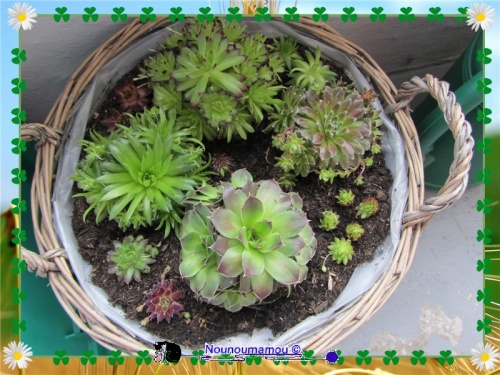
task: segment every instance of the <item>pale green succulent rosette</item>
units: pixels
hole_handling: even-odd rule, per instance
[[[223,306],[230,311],[237,311],[244,307],[260,302],[270,295],[277,287],[294,285],[303,281],[307,273],[307,264],[315,253],[316,240],[305,214],[302,210],[302,199],[295,193],[284,193],[275,181],[269,180],[254,183],[251,175],[245,170],[238,170],[232,176],[231,183],[222,183],[222,205],[214,210],[200,203],[186,213],[182,225],[180,235],[182,246],[180,272],[183,277],[189,280],[192,290],[208,302],[217,305]]]

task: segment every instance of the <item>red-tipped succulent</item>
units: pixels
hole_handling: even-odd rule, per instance
[[[159,322],[165,319],[169,324],[173,315],[179,315],[180,312],[184,310],[183,306],[177,301],[184,296],[182,291],[176,291],[174,282],[169,282],[161,279],[161,282],[153,287],[147,294],[147,300],[143,307],[148,307],[147,312],[151,314],[142,322],[145,324],[151,320],[155,319]]]
[[[132,113],[139,110],[143,110],[150,101],[150,90],[144,86],[138,87],[131,81],[126,81],[115,89],[115,93],[117,96],[117,101],[120,106],[120,110]]]

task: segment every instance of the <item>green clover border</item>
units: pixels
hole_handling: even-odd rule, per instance
[[[340,16],[341,22],[356,22],[358,15],[353,7],[344,7],[341,14],[328,14],[326,7],[315,7],[314,14],[304,15],[311,17],[314,22],[325,22],[333,16]],[[401,22],[413,22],[418,15],[413,13],[412,7],[401,7],[399,15],[386,15],[383,7],[374,7],[369,17],[372,22],[384,22],[388,16],[398,17]],[[431,7],[426,17],[429,22],[442,22],[445,17],[455,17],[458,22],[465,22],[467,8],[457,8],[458,15],[449,16],[442,15],[440,7]],[[81,15],[83,22],[89,23],[98,22],[99,16],[95,7],[86,7]],[[129,16],[123,7],[115,7],[109,16],[113,22],[125,22]],[[68,22],[72,15],[67,13],[67,7],[56,7],[53,16],[54,22]],[[139,17],[141,22],[154,22],[157,16],[153,7],[143,7]],[[485,126],[491,123],[492,109],[484,107],[477,111],[477,119]],[[385,365],[397,365],[400,361],[396,350],[387,350],[382,358]],[[11,90],[14,94],[20,95],[27,90],[27,83],[20,78],[14,78],[11,82],[13,86]],[[425,365],[427,358],[422,350],[415,350],[409,358],[412,365]],[[15,107],[11,112],[13,125],[19,125],[26,120],[26,111]],[[27,60],[26,51],[16,48],[11,51],[13,64],[20,65]],[[214,17],[209,6],[199,9],[200,13],[195,16],[199,22],[211,22]],[[12,262],[12,272],[17,278],[26,268],[26,261],[15,257]],[[281,15],[285,22],[297,22],[301,17],[296,8],[285,8],[286,14]],[[12,332],[19,335],[21,331],[27,331],[27,321],[16,318],[11,320]],[[26,200],[16,197],[12,202],[12,213],[19,215],[26,210]],[[492,62],[490,49],[485,47],[477,53],[477,61],[483,63],[483,67]],[[53,360],[55,366],[68,364],[70,360],[64,349],[55,352]],[[268,22],[272,17],[267,7],[258,8],[254,17],[257,22]],[[477,301],[486,305],[491,303],[491,290],[485,288],[477,291]],[[205,365],[207,360],[203,359],[203,350],[198,350],[187,356],[193,365]],[[483,93],[483,97],[491,93],[489,86],[492,82],[489,78],[485,77],[477,82],[477,90]],[[186,16],[180,7],[172,7],[168,16],[171,22],[184,20]],[[83,351],[80,361],[82,365],[95,364],[97,359],[92,350]],[[327,359],[315,357],[313,350],[304,352],[300,360],[303,365],[314,365],[317,359]],[[243,18],[239,8],[227,8],[226,20],[240,22]],[[453,364],[454,359],[451,355],[451,350],[442,350],[437,360],[440,365]],[[12,182],[17,185],[26,181],[26,171],[21,168],[14,168]],[[123,365],[124,358],[118,350],[111,352],[107,358],[110,365]],[[16,227],[12,232],[14,243],[20,246],[26,239],[26,231]],[[355,361],[359,365],[365,363],[369,365],[372,360],[368,350],[358,351]],[[477,260],[477,272],[491,273],[491,259]],[[477,203],[477,209],[486,215],[491,212],[491,199],[485,198]],[[136,358],[137,365],[150,364],[152,359],[147,351],[138,351]],[[493,232],[488,227],[478,231],[477,240],[488,244],[492,241],[489,235]],[[11,151],[18,155],[26,150],[26,142],[16,138],[11,142],[14,146]],[[477,180],[487,184],[491,182],[491,169],[485,168],[478,172]],[[13,302],[18,304],[27,299],[25,291],[15,288],[10,292],[14,295]],[[491,332],[491,319],[477,320],[477,331]],[[476,151],[488,154],[490,150],[487,146],[491,143],[491,139],[486,138],[477,144]],[[245,359],[246,365],[259,365],[263,358],[259,356],[250,356]],[[341,357],[341,350],[336,350],[338,357],[337,365],[342,365],[346,357]],[[288,364],[288,360],[273,360],[275,365]]]

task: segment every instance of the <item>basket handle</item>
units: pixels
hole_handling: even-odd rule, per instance
[[[426,199],[424,204],[419,207],[417,211],[410,211],[405,214],[403,220],[403,226],[413,226],[421,223],[425,224],[437,213],[449,207],[461,198],[467,186],[469,171],[473,154],[474,140],[471,135],[471,127],[453,93],[449,91],[449,83],[439,80],[427,74],[424,78],[414,77],[408,82],[403,83],[395,98],[397,103],[387,107],[386,112],[390,113],[405,109],[413,98],[420,93],[429,93],[437,102],[451,131],[455,141],[454,148],[454,159],[450,168],[448,177],[444,185],[439,191],[437,196]],[[417,147],[419,153],[421,148]]]

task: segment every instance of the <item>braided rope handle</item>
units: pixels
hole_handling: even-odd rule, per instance
[[[46,142],[48,142],[54,145],[57,145],[62,134],[62,131],[42,124],[36,123],[28,123],[21,126],[21,138],[26,141],[37,140],[35,148],[37,149],[41,146]]]
[[[471,127],[453,93],[449,91],[449,83],[439,80],[427,74],[424,78],[414,77],[408,82],[403,83],[395,98],[397,103],[386,108],[386,112],[390,113],[402,110],[408,110],[407,106],[414,97],[421,93],[429,93],[437,102],[441,110],[455,140],[454,151],[454,159],[450,168],[448,178],[436,196],[426,199],[417,211],[411,211],[406,213],[403,219],[403,226],[413,226],[421,223],[425,225],[437,213],[447,208],[459,200],[466,190],[474,145],[474,140],[471,135]]]

